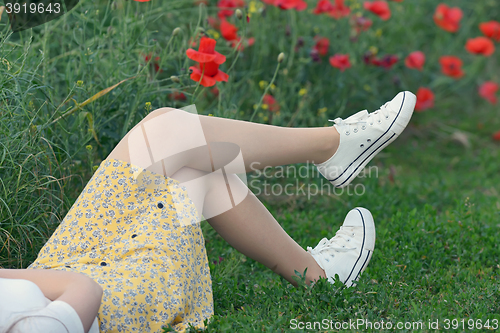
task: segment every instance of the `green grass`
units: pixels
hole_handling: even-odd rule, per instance
[[[442,147],[435,143],[414,145],[415,137],[398,141],[386,150],[385,157],[377,157],[372,164],[379,166],[379,179],[369,178],[363,180],[367,192],[361,196],[341,195],[338,201],[324,196],[310,198],[299,197],[288,203],[268,205],[285,230],[302,246],[315,246],[322,237],[331,237],[341,224],[348,209],[360,206],[370,209],[375,219],[377,235],[376,247],[370,263],[356,288],[344,289],[321,282],[312,288],[291,288],[287,281],[275,275],[262,265],[235,252],[210,227],[204,227],[214,283],[215,315],[208,329],[215,331],[262,331],[266,332],[289,331],[294,318],[304,322],[327,319],[336,322],[363,319],[373,322],[423,322],[426,331],[430,322],[440,321],[442,331],[445,319],[493,319],[500,319],[499,266],[500,208],[498,162],[499,148],[484,142],[485,147],[465,151],[463,147],[452,144]],[[393,183],[389,180],[390,166],[396,170]],[[457,161],[451,163],[447,155],[459,157]]]
[[[420,86],[430,87],[436,94],[435,107],[415,115],[403,135],[370,163],[379,173],[355,181],[363,195],[258,195],[284,228],[303,247],[316,245],[321,238],[333,236],[349,210],[359,205],[372,211],[377,229],[376,247],[371,261],[356,288],[345,289],[322,280],[311,289],[303,284],[296,288],[260,264],[241,255],[224,242],[206,222],[202,224],[212,273],[215,314],[207,328],[209,332],[291,331],[290,320],[312,322],[327,319],[336,322],[363,319],[373,322],[424,322],[424,331],[431,331],[427,323],[439,320],[441,331],[446,319],[500,320],[499,278],[500,200],[500,146],[491,140],[491,134],[500,128],[498,109],[477,96],[477,85],[489,79],[500,83],[499,51],[489,58],[470,55],[463,49],[466,39],[480,35],[478,23],[500,17],[500,5],[495,1],[452,1],[465,11],[460,30],[454,35],[437,28],[431,18],[437,2],[429,0],[390,2],[393,17],[385,22],[361,10],[362,1],[348,0],[353,10],[373,19],[373,26],[354,42],[349,39],[349,22],[303,12],[283,11],[269,5],[262,13],[253,13],[249,24],[229,18],[239,28],[240,35],[256,38],[255,44],[239,53],[219,38],[216,49],[228,58],[221,68],[230,75],[229,82],[216,84],[220,92],[218,98],[189,78],[188,69],[193,64],[185,55],[189,40],[202,26],[209,36],[216,36],[205,19],[218,13],[213,0],[208,7],[195,7],[191,1],[81,1],[72,12],[45,25],[10,35],[5,12],[0,19],[0,267],[27,268],[78,196],[96,168],[129,129],[153,109],[165,106],[180,107],[195,103],[199,113],[249,121],[267,86],[276,72],[275,88],[269,90],[281,105],[279,115],[260,108],[252,121],[283,126],[307,127],[328,125],[327,119],[348,116],[362,109],[374,110],[400,90],[416,91]],[[407,69],[401,60],[390,70],[363,65],[362,56],[371,47],[377,47],[380,55],[395,53],[402,59],[410,52],[419,49],[425,52],[427,59],[424,72]],[[326,57],[314,64],[309,55],[316,34],[330,38],[330,53],[350,53],[354,67],[342,73],[330,66]],[[457,81],[441,75],[438,60],[445,53],[462,57],[466,76]],[[312,176],[269,179],[270,184],[324,184],[317,173]],[[159,58],[160,73],[143,59],[149,53]],[[83,102],[125,79],[127,80],[88,104]],[[169,93],[183,90],[187,101],[170,100]],[[285,61],[277,67],[278,53],[285,52]],[[294,52],[298,37],[304,39],[304,46]],[[177,36],[171,35],[176,26],[183,30]]]

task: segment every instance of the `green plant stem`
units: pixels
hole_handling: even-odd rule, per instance
[[[273,77],[271,81],[268,85],[264,91],[263,95],[262,95],[260,100],[249,121],[251,122],[258,111],[259,110],[262,103],[264,97],[267,93],[271,86],[274,82],[277,76],[279,68],[280,68],[280,63],[278,63]]]
[[[292,37],[292,43],[290,44],[290,48],[288,61],[287,68],[289,72],[292,67],[295,53],[295,49],[297,42],[297,33],[296,16],[296,12],[294,11],[290,11],[290,18],[291,24],[290,24],[292,32],[291,31]]]

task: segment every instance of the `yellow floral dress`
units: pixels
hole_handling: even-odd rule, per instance
[[[80,272],[90,277],[102,286],[104,293],[98,315],[100,332],[163,332],[162,327],[170,324],[178,331],[184,331],[190,324],[199,328],[204,328],[204,320],[213,316],[213,301],[211,280],[203,235],[197,217],[197,211],[186,190],[178,181],[120,160],[108,159],[103,161],[61,223],[29,268],[34,269],[53,269]],[[136,180],[139,172],[141,181]]]

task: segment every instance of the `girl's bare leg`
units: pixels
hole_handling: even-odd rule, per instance
[[[335,127],[293,128],[275,126],[194,114],[181,110],[169,108],[161,108],[152,112],[126,135],[108,157],[128,161],[134,158],[129,155],[130,150],[142,152],[145,156],[137,155],[138,159],[151,159],[150,164],[159,163],[149,169],[170,176],[182,167],[187,166],[208,172],[213,171],[209,156],[202,150],[193,154],[182,154],[162,166],[159,161],[183,151],[209,143],[218,142],[227,142],[237,145],[241,150],[246,172],[263,169],[268,166],[276,166],[297,163],[313,162],[317,164],[328,160],[337,150],[339,143],[339,134]],[[138,143],[139,139],[145,141],[135,147],[129,147],[131,142]]]
[[[199,115],[200,119],[207,142],[228,142],[235,143],[241,148],[247,171],[263,168],[267,166],[274,166],[310,162],[318,164],[328,160],[335,152],[339,144],[339,134],[334,127],[298,128],[282,127],[222,118]]]
[[[325,276],[325,272],[318,265],[314,258],[290,237],[267,209],[236,175],[227,175],[228,180],[231,184],[231,191],[233,195],[239,195],[243,191],[246,195],[245,199],[234,207],[219,214],[220,208],[228,197],[229,188],[221,175],[211,174],[194,169],[184,167],[172,176],[181,182],[185,179],[204,179],[195,185],[187,186],[189,195],[200,212],[205,216],[213,216],[206,220],[230,245],[243,254],[261,263],[283,277],[295,286],[298,285],[293,278],[296,270],[302,274],[307,267],[306,278],[307,283]]]

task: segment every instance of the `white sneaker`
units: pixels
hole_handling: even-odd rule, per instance
[[[338,149],[334,155],[328,160],[320,164],[315,164],[322,175],[336,187],[341,188],[347,186],[361,171],[375,155],[392,142],[400,135],[407,125],[412,115],[416,101],[416,96],[412,93],[408,91],[404,91],[395,96],[392,100],[383,105],[380,109],[370,114],[367,110],[361,111],[344,120],[340,118],[333,120],[328,120],[336,123],[334,125],[340,135],[340,141]]]
[[[315,248],[307,247],[307,251],[311,254],[321,268],[324,270],[329,282],[334,284],[335,278],[335,274],[338,274],[340,279],[347,287],[351,287],[354,281],[357,281],[360,275],[365,269],[371,258],[374,248],[376,235],[374,222],[371,213],[366,208],[358,207],[349,212],[346,217],[343,224],[332,239],[323,238]]]

